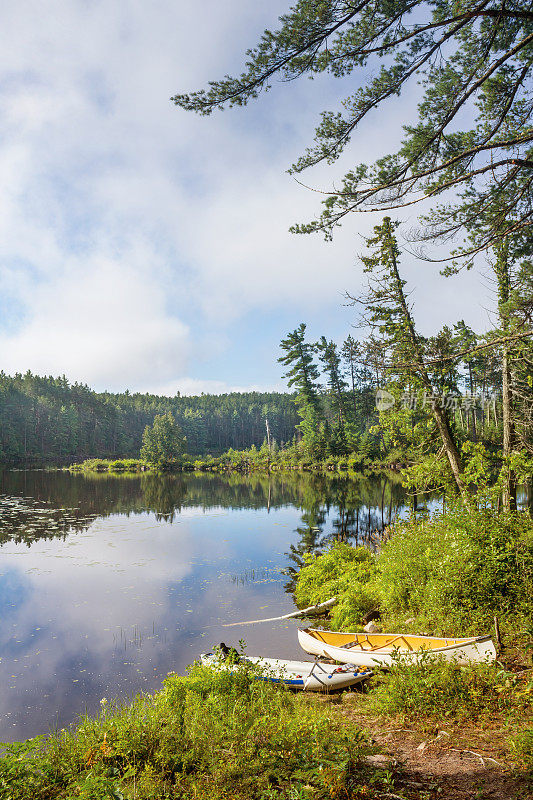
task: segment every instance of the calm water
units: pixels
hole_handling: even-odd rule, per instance
[[[0,474],[0,741],[9,741],[47,733],[51,728],[68,726],[83,711],[97,712],[102,698],[128,698],[140,692],[156,690],[169,670],[184,673],[188,664],[221,640],[233,643],[244,637],[249,653],[290,658],[304,658],[296,640],[296,621],[224,629],[223,623],[280,615],[294,610],[290,577],[305,551],[318,550],[333,536],[363,541],[401,510],[404,501],[400,487],[386,478],[356,482],[305,475],[282,478],[198,475],[182,476],[95,477],[34,471]]]

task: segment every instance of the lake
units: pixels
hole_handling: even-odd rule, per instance
[[[38,471],[6,471],[0,474],[0,741],[14,741],[69,726],[82,712],[97,713],[103,698],[129,699],[140,692],[156,691],[169,671],[185,674],[187,665],[221,641],[234,645],[244,638],[249,654],[305,659],[297,644],[295,620],[225,629],[224,623],[276,616],[293,611],[292,577],[305,552],[321,550],[335,536],[372,545],[380,528],[404,509],[404,495],[397,481],[384,477],[353,481],[309,475],[253,476],[201,474],[120,476]]]

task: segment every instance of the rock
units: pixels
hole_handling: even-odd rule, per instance
[[[404,624],[406,625],[410,625],[414,623],[415,622],[415,618],[412,617],[405,620]]]
[[[372,633],[376,633],[380,631],[380,628],[373,623],[372,621],[370,622],[364,626],[364,631],[371,634]]]
[[[394,759],[391,757],[384,754],[374,754],[363,757],[366,764],[377,766],[389,766]]]

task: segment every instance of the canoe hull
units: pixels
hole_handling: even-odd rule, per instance
[[[298,631],[299,645],[307,652],[314,655],[330,658],[341,663],[347,663],[371,667],[391,667],[399,653],[406,662],[416,663],[428,653],[436,657],[463,665],[479,662],[493,662],[496,658],[496,650],[490,637],[475,637],[468,639],[438,639],[434,637],[412,636],[400,634],[374,635],[370,638],[353,633],[339,633],[307,629]],[[345,636],[348,643],[359,637],[363,639],[362,644],[349,647],[338,646],[327,641],[328,633],[333,637]],[[391,647],[379,646],[381,635],[384,642],[392,640]],[[408,642],[412,641],[414,650],[402,645],[402,640]],[[374,649],[366,649],[368,640],[374,642]]]
[[[341,672],[335,665],[319,662],[304,661],[300,662],[260,657],[247,656],[244,660],[260,667],[264,667],[265,673],[257,675],[257,679],[274,684],[283,684],[292,689],[320,692],[325,692],[343,689],[360,683],[372,675],[372,671],[368,669],[359,669],[353,665],[343,668]],[[211,653],[201,655],[201,660],[204,665],[225,669],[232,669],[232,665],[220,660],[218,655]]]

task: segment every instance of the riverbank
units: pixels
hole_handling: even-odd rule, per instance
[[[356,721],[376,713],[389,719],[391,753],[415,767],[428,755],[439,753],[451,764],[459,753],[469,762],[470,793],[444,795],[452,797],[528,797],[526,786],[514,794],[499,781],[509,766],[518,760],[531,779],[533,768],[533,522],[527,512],[499,513],[487,507],[467,511],[453,510],[420,520],[409,519],[393,522],[377,552],[338,541],[320,554],[308,555],[297,577],[295,593],[298,604],[318,603],[334,594],[339,600],[326,624],[333,630],[362,630],[362,621],[372,612],[377,630],[454,636],[491,633],[499,638],[497,663],[460,668],[453,664],[427,662],[415,667],[397,663],[386,676],[380,678],[364,706],[357,702]],[[481,767],[501,770],[494,786],[475,795],[472,775]],[[376,741],[389,742],[382,734]]]
[[[281,457],[271,460],[262,458],[253,460],[249,458],[248,451],[235,451],[221,456],[187,457],[180,462],[170,465],[164,470],[158,469],[139,459],[116,459],[90,458],[81,462],[55,468],[78,472],[138,473],[143,472],[188,472],[192,471],[217,473],[264,474],[290,472],[311,472],[343,475],[349,478],[363,474],[398,473],[400,464],[386,464],[357,457],[347,458],[331,457],[321,461]]]
[[[132,800],[201,798],[205,800],[379,800],[399,797],[414,800],[485,798],[527,798],[531,771],[531,743],[521,738],[516,718],[528,713],[520,690],[500,683],[491,687],[487,672],[482,697],[479,683],[455,705],[454,718],[435,716],[435,709],[422,708],[416,717],[387,709],[383,699],[395,695],[396,674],[377,676],[368,691],[319,696],[293,693],[258,682],[244,665],[231,672],[214,672],[196,664],[186,679],[170,674],[160,692],[136,698],[130,706],[119,706],[103,698],[99,717],[83,717],[75,728],[7,747],[0,761],[0,794],[12,800],[64,800],[68,798]],[[421,689],[423,673],[414,671]]]
[[[360,587],[390,594],[369,597],[373,605],[380,600],[383,627],[397,619],[404,627],[429,632],[447,624],[451,633],[468,620],[476,632],[490,632],[495,608],[502,627],[501,665],[485,671],[410,670],[377,676],[364,694],[350,693],[324,698],[280,693],[255,695],[256,689],[223,689],[203,680],[183,690],[183,679],[171,677],[171,695],[185,693],[188,699],[170,702],[168,692],[153,694],[168,669],[184,669],[176,657],[185,649],[181,641],[168,665],[151,684],[143,682],[158,662],[157,653],[171,653],[171,638],[164,627],[165,647],[150,651],[149,635],[143,645],[145,658],[133,664],[141,631],[136,628],[131,650],[124,654],[134,681],[94,696],[93,709],[102,696],[144,685],[151,694],[119,709],[106,700],[99,719],[87,718],[77,727],[49,739],[14,747],[0,768],[10,800],[55,800],[117,798],[210,798],[216,800],[245,796],[260,800],[380,799],[395,795],[413,800],[527,797],[526,771],[532,760],[531,651],[527,649],[526,613],[531,587],[531,524],[526,514],[496,515],[486,510],[465,514],[454,512],[430,520],[406,521],[403,528],[389,525],[390,539],[379,545],[380,555],[341,542],[328,549],[335,537],[355,537],[355,515],[350,524],[343,505],[331,527],[336,535],[314,540],[308,534],[324,523],[319,507],[351,502],[346,487],[361,501],[360,488],[338,478],[312,475],[280,479],[204,476],[179,477],[150,474],[126,480],[40,473],[31,484],[28,476],[14,475],[22,495],[54,499],[58,509],[76,508],[82,530],[99,513],[151,508],[168,520],[183,503],[203,509],[201,518],[214,537],[198,547],[199,554],[220,542],[225,560],[232,551],[226,542],[241,525],[221,517],[214,526],[205,509],[243,505],[240,484],[248,486],[253,507],[284,508],[289,498],[304,511],[300,555],[312,548],[318,553],[299,573],[308,590],[339,593],[341,601],[328,624],[348,628],[361,621]],[[139,594],[149,584],[161,530],[154,536],[154,517],[150,517],[148,559],[127,582],[128,594],[113,572],[108,587],[119,590],[102,598],[106,614],[100,617],[92,571],[84,593],[81,573],[74,573],[72,607],[86,608],[86,616],[76,616],[76,627],[86,634],[93,627],[101,630],[126,618],[108,619],[107,610],[139,599],[139,608],[154,608],[159,595]],[[92,664],[65,658],[76,630],[70,627],[58,650],[53,680],[66,660],[73,667],[61,689],[61,696]],[[45,705],[20,650],[7,674],[19,672],[18,698],[28,686]],[[99,673],[108,668],[114,674],[119,664],[97,639],[87,642],[82,645],[92,655],[100,648]],[[258,543],[265,543],[285,520],[267,516],[262,529],[254,512],[253,527]],[[184,599],[195,608],[194,628],[214,622],[211,604],[202,623],[202,603],[193,599],[188,583]],[[193,482],[223,484],[226,495],[213,495],[208,506]],[[165,525],[168,536],[162,549],[166,563],[172,542],[183,551],[179,527]],[[111,519],[109,541],[98,532],[99,552],[118,543],[116,521]],[[242,564],[269,563],[264,551],[245,551]],[[259,639],[265,632],[248,630],[250,652],[263,652]],[[126,546],[137,564],[140,555],[128,527]],[[58,481],[81,493],[54,495],[53,482]],[[60,558],[68,566],[53,586],[61,585],[77,566]],[[33,593],[41,602],[51,593],[51,580],[42,594],[39,583]],[[299,480],[299,494],[276,493]],[[248,545],[252,537],[249,524],[237,542]],[[235,568],[233,588],[248,577]],[[155,572],[154,586],[160,587],[168,573]],[[382,485],[374,486],[376,499],[388,498]],[[235,619],[247,619],[234,597]],[[143,485],[143,493],[126,500],[133,487]],[[265,573],[257,583],[268,586],[274,573]],[[336,486],[340,495],[324,495],[324,487]],[[43,517],[43,531],[49,536],[51,517]],[[46,643],[34,636],[30,636],[39,652]],[[251,582],[241,594],[249,606]],[[12,511],[20,529],[21,505]],[[67,512],[65,531],[73,524],[73,513]],[[198,527],[189,541],[199,543]],[[19,596],[19,586],[13,585],[13,601]],[[57,694],[48,702],[54,706],[61,701]],[[32,516],[30,541],[37,526]],[[216,607],[220,608],[220,588],[216,591]],[[38,551],[34,564],[39,568],[42,557]],[[52,713],[37,730],[45,730]],[[521,642],[512,643],[522,627]],[[100,677],[92,673],[89,686]],[[336,775],[339,783],[326,782]]]

